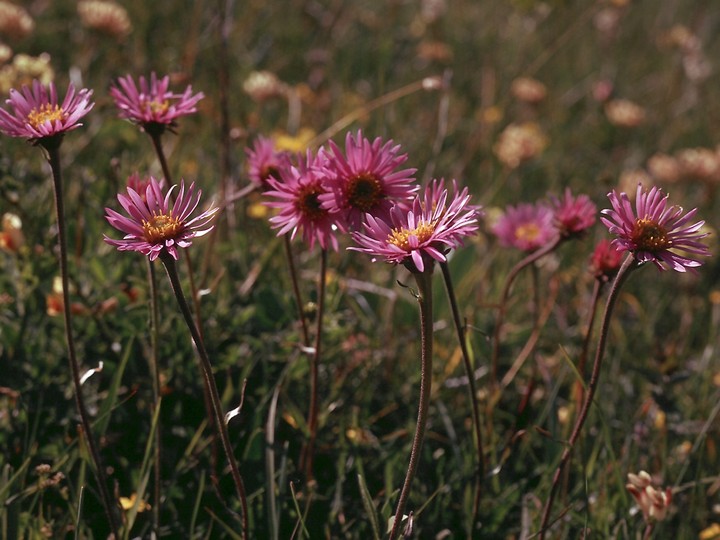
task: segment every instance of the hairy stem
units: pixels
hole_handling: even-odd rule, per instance
[[[304,313],[302,299],[299,288],[295,263],[289,234],[283,235],[283,236],[287,261],[290,273],[292,286],[299,317],[301,325],[303,341],[303,346],[310,347],[310,341],[307,321]]]
[[[158,337],[159,311],[157,284],[157,278],[153,262],[147,258],[148,278],[150,288],[151,342],[151,349],[149,359],[149,365],[152,379],[153,403],[151,412],[154,416],[160,400],[160,384],[158,354],[159,341]],[[158,417],[155,431],[154,466],[153,515],[153,530],[158,534],[160,523],[161,485],[161,443],[162,439],[160,418]]]
[[[189,329],[198,354],[199,364],[208,389],[211,402],[215,428],[221,440],[231,472],[236,491],[242,510],[242,528],[243,537],[247,538],[249,525],[247,500],[244,485],[234,456],[222,410],[221,404],[210,361],[204,343],[196,326],[188,303],[183,292],[174,258],[164,251],[160,256],[161,260],[164,265],[174,293],[183,316]]]
[[[46,147],[48,154],[48,160],[52,171],[58,232],[59,261],[62,285],[64,322],[67,348],[76,404],[81,421],[81,425],[97,477],[102,504],[112,532],[115,538],[119,538],[118,534],[117,507],[113,502],[108,486],[108,479],[98,451],[92,431],[89,417],[82,392],[80,368],[77,358],[72,330],[72,326],[67,257],[67,242],[65,226],[65,214],[63,198],[63,187],[59,151],[57,146]]]
[[[586,395],[569,439],[554,474],[550,491],[544,508],[538,538],[542,540],[548,527],[555,495],[563,470],[569,461],[576,443],[581,433],[598,386],[603,357],[606,345],[611,315],[621,287],[629,275],[638,265],[633,255],[629,254],[623,263],[616,276],[607,299],[601,327],[591,376]]]
[[[432,329],[432,266],[424,272],[414,274],[418,287],[418,294],[417,298],[420,308],[421,338],[421,377],[420,394],[416,427],[411,449],[410,459],[404,482],[395,512],[395,517],[389,539],[394,540],[399,533],[406,504],[409,497],[411,485],[416,472],[424,438],[427,421],[431,390],[433,342]]]
[[[462,325],[449,269],[447,262],[440,263],[458,339],[462,354],[465,371],[468,378],[468,390],[470,395],[472,418],[476,441],[477,462],[476,485],[472,518],[473,528],[477,521],[482,493],[482,480],[484,476],[485,465],[479,407],[477,399],[474,370],[471,364],[467,344],[464,325]]]

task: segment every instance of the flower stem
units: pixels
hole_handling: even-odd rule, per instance
[[[562,237],[558,237],[555,241],[543,247],[528,255],[520,261],[513,267],[508,275],[501,295],[496,322],[494,330],[492,354],[491,359],[491,386],[496,389],[497,383],[500,336],[502,327],[506,313],[510,290],[518,274],[525,268],[556,249],[562,241]]]
[[[318,411],[318,369],[321,356],[321,348],[325,298],[325,286],[327,270],[327,250],[321,249],[321,266],[318,284],[318,304],[314,350],[310,366],[310,400],[308,416],[309,437],[303,457],[304,466],[307,482],[311,481],[313,477],[313,467],[314,447],[317,433]]]
[[[248,508],[244,485],[234,456],[222,410],[219,396],[212,371],[212,367],[203,341],[196,326],[188,303],[183,292],[174,258],[164,251],[159,257],[164,265],[174,293],[183,316],[189,329],[198,354],[199,364],[209,392],[214,418],[214,424],[222,443],[230,468],[237,495],[242,507],[242,532],[244,538],[248,538]]]
[[[426,427],[431,391],[433,342],[432,329],[432,265],[429,270],[421,273],[413,273],[419,288],[417,298],[420,308],[421,340],[421,377],[420,394],[416,427],[411,449],[410,459],[404,482],[395,512],[395,517],[390,534],[389,539],[395,540],[399,532],[406,504],[409,497],[411,484],[417,469]]]
[[[468,378],[468,390],[470,395],[472,418],[476,441],[477,463],[476,486],[472,518],[473,527],[477,520],[482,493],[482,480],[484,476],[485,465],[479,407],[477,399],[474,370],[470,361],[464,326],[461,323],[459,312],[449,269],[447,262],[441,262],[440,264],[457,334],[463,358],[464,367]]]
[[[550,491],[543,512],[542,519],[538,536],[539,540],[543,539],[548,526],[555,495],[563,470],[569,461],[573,450],[584,425],[597,388],[608,334],[611,315],[621,287],[624,282],[630,274],[638,265],[633,255],[629,254],[623,263],[616,276],[608,296],[602,322],[591,376],[583,404],[574,426],[570,437],[554,474]]]
[[[588,320],[586,324],[586,330],[581,351],[576,368],[581,379],[584,379],[584,374],[591,337],[600,297],[600,295],[606,283],[600,279],[596,279],[594,285],[592,294],[590,310],[588,316]],[[583,398],[584,391],[582,381],[577,381],[575,387],[576,410],[580,410]]]
[[[296,269],[289,234],[283,235],[285,247],[286,256],[288,263],[294,295],[302,330],[303,343],[306,347],[310,347],[310,341],[307,321],[304,313],[302,300],[299,288]]]
[[[158,355],[159,337],[158,327],[159,321],[159,310],[157,286],[157,278],[153,262],[147,258],[148,278],[150,289],[151,341],[151,349],[149,359],[149,365],[152,378],[153,404],[151,412],[154,416],[160,400],[160,385]],[[153,528],[156,534],[159,534],[160,518],[161,490],[161,443],[162,439],[160,419],[158,415],[155,431],[154,464],[153,520]]]
[[[96,470],[97,477],[101,499],[110,528],[116,539],[118,538],[117,507],[114,503],[107,486],[108,480],[92,432],[89,417],[82,392],[80,369],[76,354],[72,328],[67,257],[67,242],[65,226],[65,214],[63,198],[63,188],[59,150],[57,146],[46,147],[48,154],[48,161],[52,171],[58,231],[59,260],[62,286],[64,322],[69,361],[74,388],[75,400],[91,459]]]

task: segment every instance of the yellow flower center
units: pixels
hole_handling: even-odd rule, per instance
[[[306,217],[312,220],[316,220],[325,216],[326,210],[322,207],[318,196],[324,191],[317,185],[307,185],[302,187],[296,201],[296,208]]]
[[[167,100],[160,101],[154,100],[146,100],[142,102],[143,109],[144,108],[153,114],[161,114],[167,112],[170,106]]]
[[[146,241],[150,243],[157,243],[165,240],[174,238],[182,231],[183,227],[179,220],[171,215],[161,214],[156,214],[154,211],[152,217],[149,221],[143,220],[142,223],[143,230]]]
[[[635,223],[631,236],[632,241],[637,245],[637,250],[642,251],[655,252],[670,248],[672,245],[672,241],[668,236],[667,231],[655,221],[645,218],[638,218]]]
[[[64,119],[66,115],[64,111],[59,105],[44,104],[37,108],[32,109],[27,118],[28,123],[34,128],[36,129],[47,121],[51,121],[51,122]]]
[[[364,212],[369,212],[378,204],[383,197],[383,189],[379,178],[373,174],[363,173],[349,179],[347,189],[348,202],[350,206]]]
[[[417,238],[419,245],[431,238],[435,230],[435,222],[430,223],[420,222],[416,228],[411,230],[406,228],[394,229],[391,231],[387,238],[387,242],[395,245],[406,251],[410,251],[409,237],[413,236]]]
[[[521,225],[517,227],[515,231],[515,235],[516,239],[529,242],[533,242],[537,240],[541,233],[541,229],[538,224],[534,223],[527,223]]]

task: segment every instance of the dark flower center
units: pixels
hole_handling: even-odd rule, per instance
[[[179,235],[183,228],[182,223],[175,217],[170,214],[158,214],[154,212],[152,217],[149,221],[143,220],[142,225],[145,238],[148,243],[157,243],[174,238]]]
[[[47,121],[51,122],[64,119],[66,115],[63,109],[58,105],[44,104],[37,108],[32,109],[27,118],[28,123],[34,128],[36,129]]]
[[[419,245],[430,239],[435,231],[435,222],[430,223],[420,222],[416,228],[412,229],[401,228],[392,230],[388,236],[386,241],[399,247],[405,251],[410,251],[409,236],[416,236]]]
[[[653,220],[645,218],[635,220],[635,225],[631,234],[631,239],[637,247],[638,251],[656,252],[670,248],[672,245],[672,241],[668,236],[667,232],[663,227]]]
[[[265,183],[271,178],[278,180],[281,180],[280,171],[278,167],[272,164],[268,164],[261,167],[260,173],[260,178],[263,183]]]
[[[323,208],[319,199],[319,195],[325,191],[318,185],[306,185],[301,188],[296,203],[296,209],[306,217],[312,220],[318,220],[326,216],[327,210]]]
[[[349,179],[346,191],[348,203],[350,207],[355,208],[363,212],[369,212],[383,199],[384,195],[381,183],[379,178],[373,174],[369,173],[362,173]]]

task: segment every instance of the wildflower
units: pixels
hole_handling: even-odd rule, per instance
[[[627,194],[623,192],[618,195],[614,190],[608,194],[613,209],[603,209],[601,220],[608,228],[610,233],[616,235],[613,244],[619,251],[630,251],[639,263],[652,261],[661,271],[668,267],[680,272],[701,266],[701,262],[689,256],[709,256],[708,246],[698,241],[708,235],[700,231],[705,221],[700,221],[689,225],[697,210],[693,209],[685,214],[681,206],[667,206],[668,195],[663,196],[662,191],[654,186],[648,193],[638,184],[634,212]],[[673,250],[679,250],[688,256],[679,255]]]
[[[14,40],[22,39],[28,35],[33,31],[35,24],[33,20],[25,9],[8,1],[0,0],[0,33],[6,35]]]
[[[277,150],[273,140],[266,137],[260,136],[255,141],[252,148],[246,148],[245,151],[247,158],[249,179],[256,187],[268,187],[268,183],[269,179],[273,178],[277,180],[281,179],[281,172],[290,166],[290,162],[288,154]]]
[[[143,201],[146,201],[146,196],[147,188],[150,184],[153,177],[149,176],[142,177],[139,173],[135,172],[128,177],[126,184],[126,187],[131,188],[137,193],[139,194]],[[163,179],[158,181],[160,188],[164,187],[165,180]]]
[[[317,240],[323,250],[331,247],[337,251],[338,244],[335,232],[337,228],[336,216],[323,206],[320,199],[323,195],[328,193],[327,180],[327,171],[324,166],[327,159],[325,152],[321,150],[316,156],[308,149],[304,164],[298,167],[291,166],[281,171],[281,180],[269,176],[267,182],[270,189],[265,192],[266,196],[276,199],[265,203],[268,207],[280,209],[280,213],[270,219],[273,229],[279,229],[278,236],[291,232],[291,240],[302,228],[303,239],[312,249]]]
[[[538,124],[531,122],[520,124],[510,124],[503,130],[493,148],[494,153],[502,163],[511,168],[516,168],[522,163],[538,156],[542,153],[548,144],[548,140]]]
[[[6,62],[11,58],[13,53],[11,48],[7,45],[3,43],[0,43],[0,64],[4,64]]]
[[[640,126],[645,120],[645,110],[640,106],[631,101],[624,99],[614,99],[607,102],[604,109],[607,117],[610,123],[616,126],[630,128]]]
[[[595,223],[597,210],[596,206],[587,195],[582,194],[577,197],[573,197],[569,188],[567,188],[562,198],[551,197],[554,213],[554,223],[562,238],[567,238],[576,237],[582,234]]]
[[[267,71],[253,71],[243,83],[243,90],[255,101],[261,102],[273,97],[277,97],[285,95],[287,91],[287,87],[274,73]]]
[[[652,520],[660,521],[664,520],[667,515],[668,509],[672,501],[672,491],[669,487],[664,490],[656,488],[652,486],[652,477],[645,471],[641,471],[636,475],[632,473],[628,473],[628,483],[625,488],[632,494],[643,513],[644,519],[648,522]]]
[[[139,79],[139,89],[131,76],[121,77],[117,80],[117,86],[113,86],[110,92],[119,110],[119,116],[140,125],[143,129],[151,135],[160,135],[168,128],[171,132],[176,126],[176,118],[197,112],[196,104],[205,97],[202,91],[194,95],[190,84],[181,95],[169,91],[169,75],[159,79],[153,71],[148,82],[142,75]]]
[[[412,272],[424,272],[433,261],[446,262],[446,252],[463,244],[463,238],[475,233],[478,228],[477,219],[481,208],[469,204],[470,198],[466,187],[459,193],[455,184],[451,201],[447,189],[444,188],[444,180],[435,180],[426,189],[423,195],[416,196],[409,210],[398,204],[391,210],[388,222],[372,215],[366,215],[363,232],[352,232],[352,237],[359,246],[348,249],[364,252],[382,258],[387,262],[398,264],[402,263]]]
[[[681,165],[678,159],[669,155],[660,153],[656,153],[648,159],[647,168],[651,176],[658,181],[671,182],[677,181],[681,175]]]
[[[418,188],[412,185],[415,169],[396,170],[408,159],[406,154],[397,155],[401,145],[395,145],[391,139],[385,142],[379,137],[372,142],[363,137],[359,130],[354,138],[349,132],[346,137],[344,154],[334,142],[330,142],[331,153],[328,153],[328,168],[331,173],[329,179],[331,191],[319,197],[324,207],[335,213],[339,213],[342,220],[340,224],[343,229],[358,229],[364,214],[371,214],[377,218],[388,220],[390,210],[396,202],[410,200]]]
[[[715,180],[720,179],[720,157],[717,152],[707,148],[688,148],[677,152],[677,160],[683,175],[687,177],[702,180]]]
[[[533,78],[527,77],[519,77],[512,81],[511,88],[511,94],[520,101],[533,104],[538,103],[544,100],[547,94],[546,86],[541,82]]]
[[[25,239],[22,230],[22,221],[18,215],[11,213],[5,213],[2,217],[0,235],[0,249],[4,250],[10,253],[17,253],[25,244]]]
[[[88,113],[95,103],[89,102],[93,90],[83,89],[76,93],[74,86],[70,84],[64,100],[59,106],[55,85],[51,82],[47,88],[35,79],[31,88],[24,85],[20,91],[14,89],[10,90],[10,98],[5,102],[13,107],[12,113],[0,107],[0,130],[7,135],[15,137],[25,137],[35,144],[50,145],[59,144],[63,134],[82,125],[79,120]]]
[[[34,80],[38,80],[43,85],[48,85],[54,80],[54,73],[50,62],[51,60],[49,54],[43,53],[36,57],[25,54],[17,54],[12,58],[12,62],[0,68],[0,93],[4,94],[9,92],[13,88],[17,88],[24,85],[31,86]],[[3,55],[9,52],[4,50]]]
[[[612,244],[610,240],[604,239],[597,243],[591,257],[590,270],[596,279],[606,282],[615,276],[621,265],[622,259],[622,252],[618,251]]]
[[[115,240],[105,236],[105,242],[116,247],[121,251],[137,251],[149,257],[151,261],[164,254],[168,255],[177,261],[178,257],[177,248],[185,248],[191,245],[194,238],[207,234],[214,227],[209,224],[219,208],[210,208],[193,219],[189,219],[199,203],[202,191],[196,190],[194,182],[186,192],[184,182],[181,183],[179,194],[172,206],[170,202],[174,185],[164,194],[159,182],[151,177],[150,182],[146,189],[145,199],[131,187],[127,187],[127,195],[118,194],[118,200],[129,216],[126,217],[111,209],[106,207],[106,218],[111,225],[127,235],[121,240]]]
[[[92,28],[116,38],[122,38],[130,32],[132,27],[128,14],[124,7],[114,2],[99,0],[83,0],[78,3],[77,10],[82,23],[86,27]]]
[[[509,206],[491,230],[498,238],[501,244],[508,247],[514,247],[529,252],[546,245],[555,239],[558,233],[553,224],[554,212],[544,204],[530,204],[526,203],[515,206]]]

